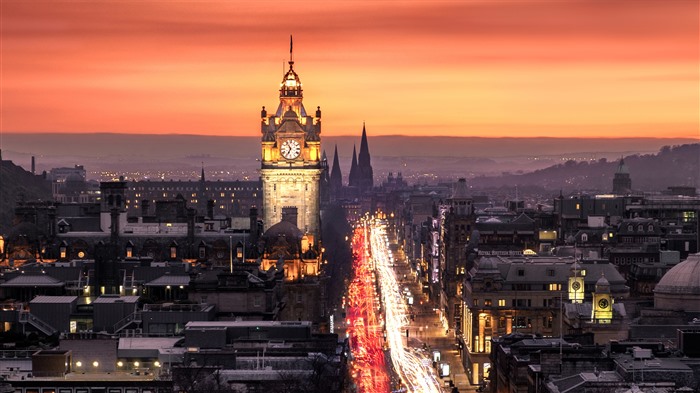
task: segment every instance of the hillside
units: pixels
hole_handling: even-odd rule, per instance
[[[14,209],[18,201],[23,199],[27,201],[38,200],[51,200],[51,188],[50,183],[44,180],[42,176],[36,176],[16,165],[11,161],[3,159],[0,163],[0,234],[6,234],[11,227],[14,215]]]
[[[601,192],[610,192],[612,188],[612,180],[618,165],[618,160],[610,161],[603,158],[596,162],[580,161],[582,162],[571,161],[531,172],[517,175],[505,174],[501,176],[481,176],[473,178],[471,182],[477,188],[512,186],[538,186],[550,190],[562,190],[568,192],[578,190],[595,190]],[[640,191],[657,191],[664,190],[670,186],[700,186],[700,143],[675,146],[665,146],[656,154],[633,155],[625,156],[624,160],[629,169],[633,189]]]

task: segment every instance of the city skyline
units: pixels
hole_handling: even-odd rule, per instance
[[[194,3],[62,2],[46,7],[40,2],[2,2],[2,132],[181,134],[236,136],[259,136],[259,109],[276,107],[277,89],[288,54],[289,34],[294,34],[295,67],[304,86],[307,106],[324,110],[324,136],[355,135],[366,120],[369,135],[517,137],[639,137],[698,138],[698,3],[679,1],[610,2],[522,1],[486,2],[357,2],[332,3],[302,2],[285,9],[273,2],[246,4],[223,2]]]

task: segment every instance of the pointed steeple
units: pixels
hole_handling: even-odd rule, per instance
[[[200,181],[203,182],[205,181],[204,164],[203,162],[202,162]]]
[[[358,158],[358,165],[363,166],[370,166],[370,156],[368,144],[367,139],[365,123],[363,121],[363,127],[361,141],[361,145]]]
[[[327,155],[325,149],[324,149],[322,153],[321,164],[322,168],[328,168]]]
[[[354,144],[353,149],[352,161],[349,176],[349,186],[351,187],[355,187],[359,186],[358,181],[358,174],[359,176],[358,167],[358,163],[356,151],[356,147]]]
[[[368,144],[365,122],[363,125],[360,150],[358,158],[358,185],[361,190],[367,190],[373,188],[373,172]]]
[[[337,144],[335,148],[333,161],[330,176],[330,182],[332,190],[340,190],[342,187],[342,175],[339,162]]]

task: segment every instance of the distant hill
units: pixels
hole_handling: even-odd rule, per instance
[[[596,190],[602,192],[610,192],[612,188],[612,180],[620,160],[608,160],[604,158],[592,163],[585,161],[571,161],[523,174],[505,174],[501,176],[477,176],[470,181],[476,188],[489,187],[518,186],[538,186],[550,190],[562,190],[566,191],[583,190]],[[663,146],[657,154],[638,154],[625,156],[624,160],[629,170],[633,189],[641,191],[657,191],[664,190],[670,186],[700,186],[700,143],[673,146]]]
[[[114,172],[137,178],[147,169],[151,178],[160,177],[162,172],[166,178],[194,179],[198,177],[203,165],[209,178],[231,180],[253,178],[259,176],[260,136],[237,136],[233,131],[231,136],[122,134],[112,133],[74,134],[38,133],[24,134],[5,131],[1,140],[3,156],[28,169],[32,156],[36,156],[36,167],[38,171],[78,164],[85,166],[90,179],[108,179]],[[389,172],[402,172],[404,179],[413,184],[453,179],[458,177],[495,176],[505,171],[521,174],[548,167],[570,159],[580,161],[605,159],[612,160],[621,156],[656,153],[663,145],[678,145],[700,142],[698,139],[648,138],[497,138],[427,136],[420,137],[395,136],[373,136],[374,129],[368,128],[369,146],[377,185],[386,178]],[[338,147],[341,169],[347,181],[353,146],[359,146],[360,133],[355,136],[322,136],[322,146],[331,160],[334,149]]]
[[[16,165],[11,161],[3,159],[0,163],[0,234],[6,234],[11,227],[14,216],[14,210],[18,201],[23,200],[27,201],[40,200],[51,200],[52,196],[50,183],[41,176],[36,176]]]

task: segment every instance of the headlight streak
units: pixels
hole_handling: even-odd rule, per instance
[[[383,227],[375,222],[371,228],[371,253],[378,277],[384,309],[386,336],[388,345],[391,351],[391,359],[395,370],[399,373],[403,383],[409,392],[433,392],[438,393],[442,392],[441,385],[433,369],[424,363],[425,356],[404,344],[405,331],[410,324],[406,307],[393,267],[393,258],[388,247],[388,239]]]

